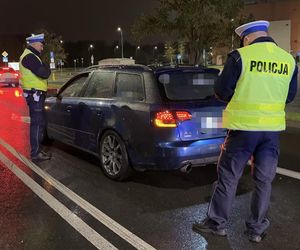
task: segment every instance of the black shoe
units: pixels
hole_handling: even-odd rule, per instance
[[[257,234],[249,233],[246,229],[245,234],[246,236],[247,234],[248,239],[250,242],[259,243],[265,238],[266,234],[264,231],[261,235]]]
[[[34,161],[40,161],[49,160],[51,159],[51,155],[48,154],[44,152],[39,152],[36,156],[32,156],[31,159]]]
[[[224,237],[227,236],[226,230],[224,229],[215,229],[210,226],[208,222],[208,219],[205,219],[205,220],[199,223],[194,223],[192,229],[193,227],[193,230],[199,233],[210,233],[215,235]]]

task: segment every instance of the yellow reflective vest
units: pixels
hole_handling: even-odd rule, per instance
[[[29,49],[25,49],[20,58],[19,66],[20,74],[20,81],[23,89],[28,90],[34,89],[38,90],[47,91],[47,85],[48,83],[46,79],[43,79],[37,76],[28,69],[23,66],[22,63],[23,58],[30,53],[37,57],[38,60],[42,63],[41,59],[31,51]]]
[[[272,42],[257,43],[238,49],[242,62],[242,71],[233,96],[223,113],[223,127],[234,130],[255,131],[280,131],[285,130],[286,126],[285,121],[285,105],[290,83],[295,69],[295,60],[291,55]]]

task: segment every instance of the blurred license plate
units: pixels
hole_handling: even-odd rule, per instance
[[[222,128],[222,117],[201,117],[201,127],[204,128]]]

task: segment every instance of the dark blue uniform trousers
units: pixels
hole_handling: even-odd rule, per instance
[[[271,193],[271,183],[275,176],[279,152],[279,132],[241,131],[230,130],[224,143],[217,167],[218,175],[218,180],[214,188],[213,195],[210,202],[207,215],[214,228],[219,229],[224,229],[227,221],[236,191],[239,179],[242,175],[245,165],[250,158],[254,155],[254,162],[253,177],[255,184],[255,188],[252,194],[251,207],[251,215],[246,221],[246,226],[249,233],[257,235],[261,235],[269,226],[269,221],[267,218],[267,214]]]
[[[38,101],[34,100],[33,95],[33,93],[28,93],[28,96],[26,97],[26,101],[29,108],[29,113],[31,121],[30,126],[30,137],[31,153],[31,157],[33,157],[37,155],[41,150],[41,144],[43,137],[44,132],[46,123],[45,110],[44,106],[45,102],[45,98],[46,96],[45,94],[41,94]]]

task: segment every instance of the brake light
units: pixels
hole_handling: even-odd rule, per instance
[[[172,113],[168,111],[164,111],[162,112],[158,112],[155,114],[155,118],[154,122],[157,127],[175,127],[177,126],[176,121]]]
[[[192,119],[192,115],[189,112],[185,111],[177,111],[171,112],[167,110],[167,111],[158,112],[155,114],[155,118],[154,123],[157,127],[177,127],[177,122],[181,122],[185,121],[190,120]]]
[[[15,76],[18,77],[19,77],[19,74],[18,73],[14,73]]]
[[[176,116],[179,121],[182,121],[191,120],[192,116],[189,112],[185,111],[176,111]]]
[[[14,93],[16,97],[20,97],[21,95],[20,91],[19,90],[15,90]]]

